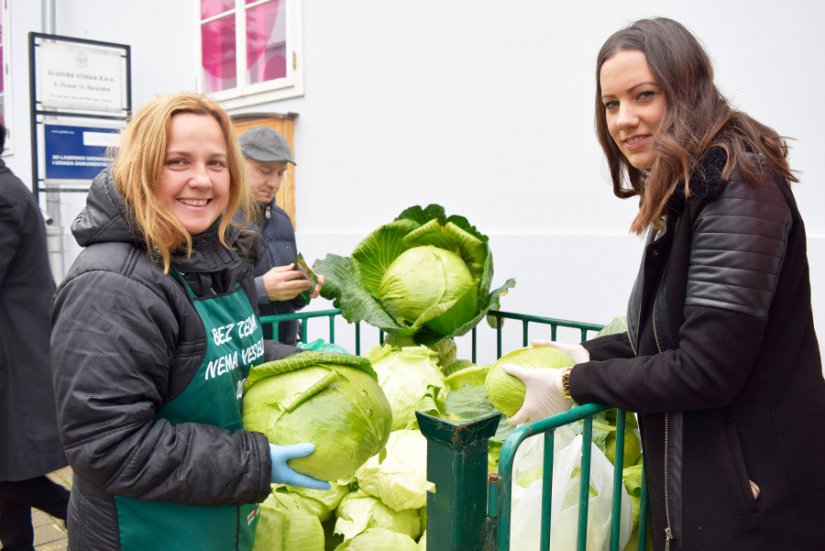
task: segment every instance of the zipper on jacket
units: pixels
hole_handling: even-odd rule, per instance
[[[664,469],[664,501],[666,522],[665,533],[665,551],[669,551],[670,543],[673,538],[671,526],[671,519],[669,503],[670,499],[669,492],[669,414],[666,412],[664,418],[664,458],[663,463]],[[661,353],[662,350],[656,326],[656,301],[654,300],[651,323],[653,330],[654,338],[658,352]]]
[[[668,457],[669,439],[669,414],[665,412],[664,423],[664,459],[663,463],[664,467],[664,500],[666,523],[665,530],[665,551],[668,551],[670,546],[670,542],[673,538],[672,530],[670,525],[669,488],[668,477],[669,479],[669,461]]]
[[[265,209],[265,217],[268,221],[271,217],[271,206],[267,205]]]
[[[634,356],[639,356],[634,342],[630,333],[630,324],[628,323],[628,327],[626,331],[627,338]],[[628,303],[628,308],[626,318],[627,320],[631,320],[630,303]]]

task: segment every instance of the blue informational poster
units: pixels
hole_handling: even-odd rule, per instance
[[[111,164],[111,160],[107,154],[107,149],[117,144],[120,129],[114,128],[44,124],[45,141],[45,179],[50,180],[91,180],[102,170],[106,168]]]

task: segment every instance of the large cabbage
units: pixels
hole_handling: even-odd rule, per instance
[[[337,516],[334,528],[334,533],[343,535],[345,541],[353,538],[370,528],[379,527],[410,536],[412,539],[418,538],[422,530],[421,521],[418,510],[414,509],[395,511],[387,506],[379,499],[359,490],[348,494],[343,498],[336,511]]]
[[[325,545],[324,531],[321,522],[318,517],[306,509],[298,497],[287,493],[273,492],[261,505],[259,522],[256,531],[253,551],[290,551],[299,549],[303,551],[324,551]]]
[[[364,321],[386,332],[393,338],[412,338],[414,342],[430,346],[450,337],[464,334],[477,324],[491,308],[498,308],[499,297],[516,284],[511,278],[501,287],[491,291],[493,264],[487,236],[482,234],[463,217],[455,215],[447,217],[441,205],[432,204],[424,208],[417,206],[404,210],[393,222],[383,225],[364,239],[355,249],[351,258],[331,254],[315,263],[315,269],[326,277],[322,295],[332,300],[349,322]]]
[[[404,534],[401,534],[384,528],[376,527],[368,529],[352,539],[346,541],[336,547],[334,551],[375,551],[380,550],[403,551],[421,551],[415,540]]]
[[[526,390],[524,383],[517,378],[506,373],[501,366],[505,364],[514,364],[522,367],[537,368],[561,368],[575,365],[573,359],[566,353],[550,346],[538,346],[517,349],[506,354],[497,360],[486,376],[485,385],[488,396],[495,407],[509,417],[516,413],[521,407],[524,401]]]
[[[297,486],[277,484],[273,485],[274,491],[281,493],[287,493],[299,499],[303,507],[318,518],[322,522],[331,518],[342,499],[352,491],[348,484],[339,484],[332,481],[330,490],[318,490]]]
[[[398,430],[392,432],[386,446],[386,452],[373,456],[361,467],[356,472],[356,479],[361,490],[379,499],[394,511],[402,511],[408,509],[419,509],[425,506],[427,491],[432,486],[426,475],[427,441],[419,430]]]
[[[365,356],[371,363],[378,377],[378,381],[389,401],[393,415],[392,430],[417,428],[416,410],[437,416],[441,414],[439,402],[445,386],[444,377],[437,363],[437,354],[424,345],[397,347],[386,344],[382,346],[376,346],[367,351]]]
[[[315,451],[308,457],[290,460],[290,466],[296,470],[322,480],[351,479],[356,469],[383,448],[388,439],[392,423],[391,408],[377,381],[377,376],[366,359],[358,356],[307,351],[252,367],[246,383],[243,407],[243,424],[246,429],[261,432],[273,443],[283,445],[309,441],[315,445]]]

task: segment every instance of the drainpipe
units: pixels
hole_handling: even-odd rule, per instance
[[[57,189],[50,190],[47,183],[45,196],[46,200],[46,208],[43,214],[47,225],[47,242],[50,265],[54,279],[58,283],[64,278],[65,264],[64,229],[61,222],[60,194]],[[56,30],[55,11],[55,0],[41,0],[41,11],[42,19],[41,26],[43,34],[55,34]]]

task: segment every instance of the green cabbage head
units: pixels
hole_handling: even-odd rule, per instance
[[[325,546],[324,531],[321,521],[311,512],[306,509],[299,498],[288,493],[273,492],[261,505],[259,522],[257,527],[253,551],[288,551],[298,549],[305,551],[324,551]]]
[[[404,534],[398,533],[384,528],[377,527],[368,529],[352,539],[346,541],[336,547],[334,551],[373,551],[380,550],[403,551],[420,551],[420,548],[414,539]]]
[[[440,415],[441,409],[440,405],[445,386],[444,377],[437,363],[437,356],[434,351],[424,345],[397,347],[385,344],[373,347],[365,353],[365,357],[369,360],[378,377],[378,381],[389,401],[393,415],[392,430],[417,428],[416,410],[433,415]]]
[[[383,225],[363,239],[349,258],[330,254],[315,263],[315,269],[325,277],[322,296],[333,301],[349,322],[364,321],[406,344],[410,337],[415,343],[431,346],[445,339],[466,333],[485,317],[488,310],[498,308],[500,296],[516,284],[511,278],[500,288],[491,291],[493,264],[487,236],[482,234],[463,217],[455,215],[447,217],[441,205],[430,204],[425,208],[417,206],[406,209],[393,222]]]
[[[271,443],[282,445],[309,442],[315,444],[315,450],[310,456],[290,460],[289,465],[297,471],[322,480],[349,480],[366,460],[380,451],[387,442],[392,424],[392,412],[387,399],[377,381],[377,377],[367,359],[357,356],[321,352],[307,351],[252,367],[246,383],[243,405],[243,424],[245,429],[263,433]]]
[[[342,500],[336,511],[336,519],[334,527],[334,533],[343,535],[345,541],[353,538],[370,528],[379,527],[410,536],[412,539],[418,538],[422,531],[421,520],[417,509],[408,509],[400,511],[394,511],[377,498],[359,490],[347,494]]]
[[[490,399],[494,406],[508,417],[512,416],[520,409],[524,401],[526,390],[524,383],[517,378],[506,373],[501,366],[505,364],[514,364],[522,367],[535,368],[562,368],[574,365],[573,359],[566,353],[550,346],[538,346],[516,349],[506,354],[497,360],[488,373],[485,380],[485,388]]]

